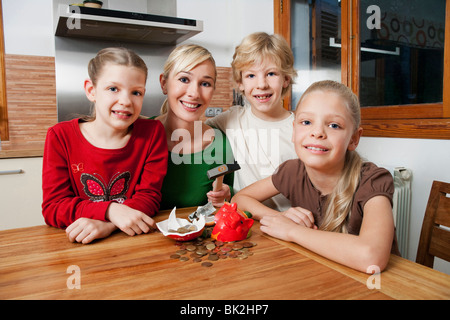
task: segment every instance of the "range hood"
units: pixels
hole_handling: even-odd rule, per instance
[[[203,31],[203,21],[149,14],[123,11],[76,6],[59,6],[59,15],[55,29],[55,36],[78,38],[141,43],[152,44],[175,45]]]

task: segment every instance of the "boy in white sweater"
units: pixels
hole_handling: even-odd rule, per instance
[[[225,132],[232,146],[234,157],[241,166],[241,170],[235,172],[234,185],[234,193],[255,182],[273,174],[280,164],[286,160],[296,158],[296,154],[292,141],[293,122],[294,118],[293,113],[283,108],[283,97],[289,90],[297,73],[293,67],[294,60],[292,52],[285,39],[278,35],[271,35],[261,32],[248,35],[236,48],[232,63],[233,78],[245,99],[245,106],[233,106],[227,111],[207,121],[208,125],[218,128]],[[283,195],[278,195],[264,202],[267,206],[282,211],[290,207],[289,201]],[[212,199],[220,196],[219,192],[209,192],[208,197]]]

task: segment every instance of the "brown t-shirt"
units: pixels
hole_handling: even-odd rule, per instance
[[[322,194],[314,187],[307,174],[304,164],[299,159],[287,160],[279,166],[277,170],[272,176],[272,181],[277,190],[291,201],[292,207],[301,207],[311,211],[314,217],[316,225],[320,226],[326,206],[327,196]],[[350,216],[348,218],[348,232],[355,235],[359,234],[362,222],[364,206],[368,200],[375,196],[382,195],[387,197],[392,204],[394,189],[393,179],[391,174],[386,169],[378,167],[374,164],[370,162],[365,162],[362,167],[359,186],[355,192]],[[391,252],[400,255],[398,248],[396,237],[394,237],[394,241]]]

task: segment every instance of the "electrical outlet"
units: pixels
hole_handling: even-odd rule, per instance
[[[205,112],[206,117],[213,117],[221,113],[222,113],[223,109],[224,108],[216,107],[208,107]]]

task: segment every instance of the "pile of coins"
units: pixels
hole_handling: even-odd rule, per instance
[[[195,225],[191,224],[192,225],[186,225],[182,227],[180,227],[176,230],[170,229],[167,231],[174,233],[185,234],[193,231],[197,231],[197,227]]]
[[[221,241],[213,240],[209,239],[205,240],[198,238],[196,240],[187,242],[176,242],[175,244],[178,249],[175,253],[170,256],[170,258],[182,261],[187,261],[191,260],[196,263],[201,263],[201,266],[207,267],[211,267],[215,261],[221,260],[229,258],[246,259],[254,253],[249,250],[257,244],[249,241],[239,242],[233,242],[225,243]]]

